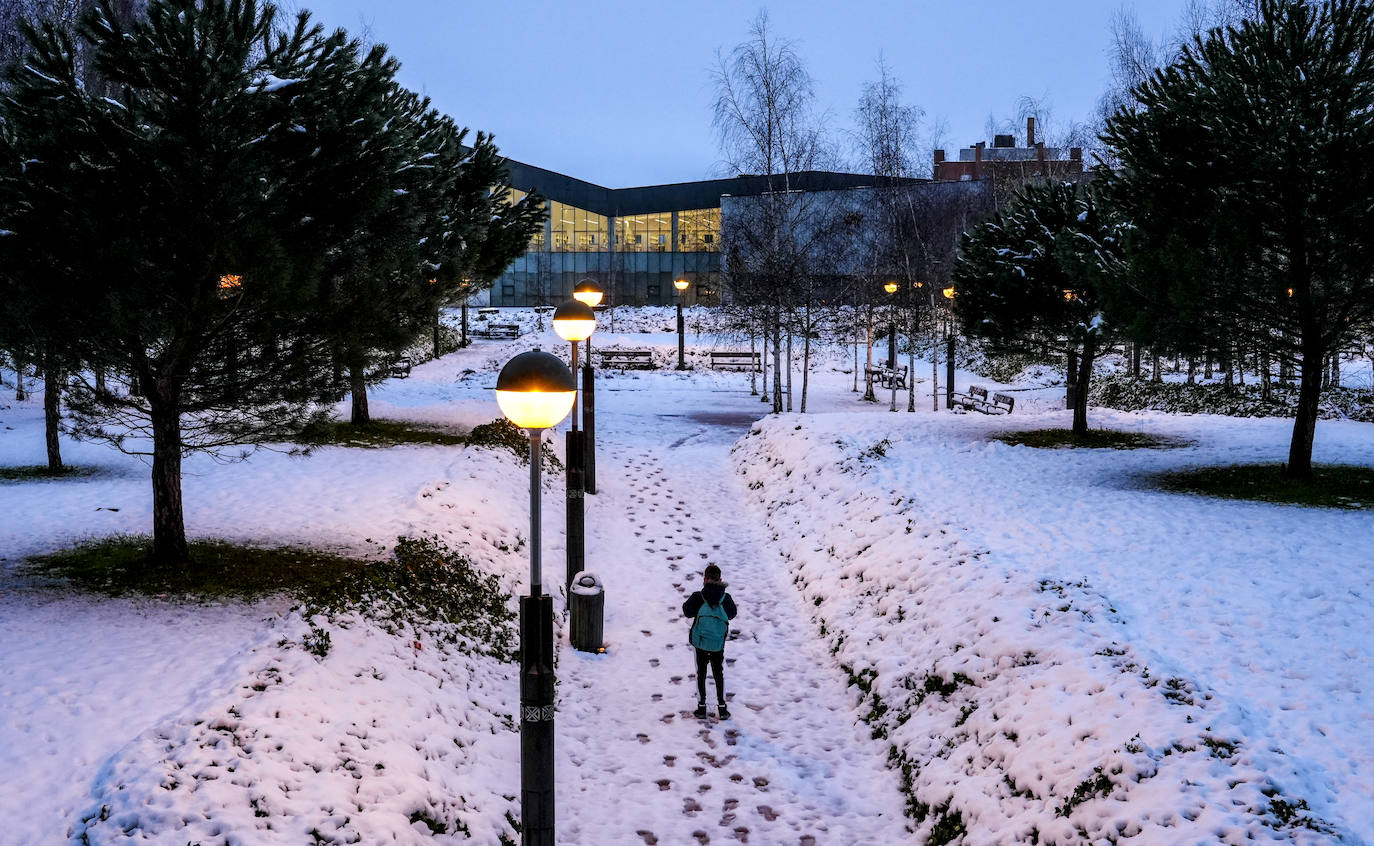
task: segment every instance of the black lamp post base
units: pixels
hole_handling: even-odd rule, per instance
[[[555,782],[553,637],[553,607],[550,595],[520,597],[521,669],[520,724],[521,746],[521,846],[555,846]]]

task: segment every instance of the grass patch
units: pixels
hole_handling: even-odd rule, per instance
[[[444,429],[399,421],[375,420],[367,424],[357,425],[340,421],[328,421],[313,425],[302,431],[299,436],[301,442],[313,447],[326,445],[369,448],[383,448],[406,444],[427,444],[449,446],[466,444],[467,440],[464,436]]]
[[[1101,429],[1090,429],[1084,436],[1075,436],[1071,429],[1054,428],[1023,431],[1014,431],[991,434],[990,438],[1010,445],[1052,449],[1059,448],[1118,449],[1163,449],[1183,447],[1189,445],[1189,441],[1152,434]]]
[[[1356,465],[1314,465],[1312,479],[1300,480],[1283,476],[1284,464],[1247,464],[1198,468],[1157,474],[1147,478],[1163,490],[1224,498],[1329,508],[1374,510],[1374,468]]]
[[[0,467],[0,481],[26,481],[52,479],[75,478],[92,476],[97,472],[95,468],[70,466],[65,466],[55,471],[51,469],[46,465],[34,465],[15,467]]]
[[[367,562],[303,548],[245,546],[221,540],[203,540],[190,542],[191,566],[183,570],[171,570],[151,564],[152,541],[148,537],[123,535],[91,541],[57,552],[29,559],[32,569],[39,574],[62,578],[84,588],[107,594],[185,595],[201,599],[250,599],[278,593],[314,594],[336,584],[371,565]]]

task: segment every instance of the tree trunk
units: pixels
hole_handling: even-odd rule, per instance
[[[854,341],[853,372],[852,392],[858,392],[859,347],[860,343],[859,339],[856,334]]]
[[[866,386],[863,400],[869,402],[876,402],[876,396],[874,391],[871,372],[873,361],[873,313],[872,306],[867,306],[866,323],[867,346],[865,376],[865,382]]]
[[[1315,343],[1304,343],[1301,364],[1301,378],[1296,416],[1290,444],[1289,458],[1284,473],[1286,477],[1294,479],[1310,479],[1312,475],[1311,459],[1321,391],[1321,373],[1325,352]],[[1312,332],[1304,338],[1317,334]]]
[[[433,358],[438,359],[441,354],[441,316],[442,310],[437,307],[433,327]]]
[[[917,321],[913,313],[909,331],[908,366],[907,370],[908,376],[907,382],[908,392],[908,413],[915,413],[915,372],[914,367],[917,325]]]
[[[781,413],[783,409],[782,353],[781,321],[777,320],[772,328],[773,334],[772,338],[774,362],[773,413]]]
[[[44,366],[45,388],[44,392],[45,438],[49,471],[57,472],[63,469],[59,438],[60,408],[63,374],[60,368],[49,363]]]
[[[1268,349],[1264,349],[1259,352],[1260,360],[1259,367],[1261,380],[1262,398],[1265,402],[1271,399],[1272,392],[1271,364]]]
[[[1334,352],[1331,357],[1331,378],[1330,383],[1331,387],[1338,388],[1341,386],[1341,380],[1339,352]]]
[[[1187,384],[1192,385],[1196,384],[1196,380],[1197,364],[1195,355],[1189,354],[1187,358]]]
[[[189,563],[189,552],[185,533],[181,469],[182,451],[178,389],[170,378],[164,377],[147,386],[150,404],[150,420],[153,438],[152,482],[153,486],[153,558],[156,565],[165,568],[185,570]]]
[[[1151,382],[1162,382],[1161,361],[1158,352],[1152,349],[1152,368]]]
[[[793,335],[790,329],[787,334],[786,351],[786,412],[793,412]]]
[[[1131,370],[1133,379],[1139,379],[1141,374],[1141,344],[1133,341],[1131,355]]]
[[[1073,437],[1085,437],[1088,431],[1087,418],[1088,396],[1096,348],[1096,335],[1090,334],[1085,338],[1079,364],[1076,385],[1073,420]]]
[[[932,366],[932,412],[939,412],[939,367],[938,362],[939,356],[938,317],[932,319],[932,354],[931,358]]]
[[[802,376],[802,387],[799,411],[806,414],[809,382],[810,344],[810,326],[811,320],[809,303],[806,310],[805,333],[803,341]]]
[[[365,379],[365,367],[360,361],[351,365],[349,369],[352,402],[350,423],[356,426],[370,423],[367,390]]]
[[[16,388],[15,397],[16,401],[21,402],[26,401],[28,397],[25,387],[24,374],[24,364],[16,362],[15,366],[16,374]]]
[[[752,364],[752,358],[756,351],[756,344],[755,335],[752,325],[750,327],[750,346],[751,358],[750,373],[751,395],[758,395],[757,376],[756,369]]]
[[[468,345],[468,303],[466,297],[461,306],[461,317],[460,340],[461,344],[465,349]]]
[[[105,370],[102,366],[94,368],[95,388],[97,394],[104,396],[108,391],[106,381]]]
[[[769,340],[768,327],[765,325],[761,327],[760,339],[762,347],[760,360],[761,364],[761,402],[766,403],[770,402],[768,377],[769,371],[769,351],[768,344]]]
[[[1077,389],[1079,369],[1079,357],[1077,351],[1070,349],[1067,355],[1065,408],[1073,409],[1077,408]]]

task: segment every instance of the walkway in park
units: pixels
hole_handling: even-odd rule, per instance
[[[565,842],[672,844],[739,842],[770,844],[891,843],[907,839],[897,775],[886,766],[886,748],[855,720],[844,678],[832,665],[778,554],[770,552],[728,450],[764,408],[745,392],[676,391],[656,383],[652,394],[625,379],[605,384],[598,396],[598,494],[587,498],[587,564],[607,583],[606,655],[565,652],[560,662],[558,829]],[[680,607],[708,563],[718,563],[741,610],[727,652],[726,684],[733,716],[724,722],[694,718],[696,695],[693,657]],[[550,557],[561,573],[562,550]],[[714,703],[714,683],[708,683],[708,701]]]

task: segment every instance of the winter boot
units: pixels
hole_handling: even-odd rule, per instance
[[[700,719],[704,719],[708,717],[707,707],[705,702],[700,702],[693,713],[696,718]]]
[[[718,704],[717,714],[719,719],[724,720],[730,718],[730,713],[726,703],[722,702]]]

